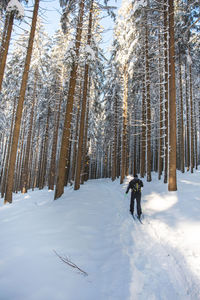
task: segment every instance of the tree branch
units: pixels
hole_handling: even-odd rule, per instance
[[[63,257],[60,255],[54,250],[53,250],[55,254],[59,257],[61,261],[67,264],[73,268],[78,269],[82,275],[87,276],[88,276],[88,273],[87,273],[80,268],[74,263],[69,260],[68,257]]]

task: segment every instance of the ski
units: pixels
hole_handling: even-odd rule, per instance
[[[138,218],[138,221],[142,224],[144,224],[141,219],[137,216],[131,214],[132,217],[134,221],[137,221]]]
[[[138,221],[142,224],[144,224],[141,219],[133,215],[132,216],[132,217],[135,222],[138,218]]]
[[[138,217],[137,216],[138,221],[142,224],[144,224],[140,218]]]

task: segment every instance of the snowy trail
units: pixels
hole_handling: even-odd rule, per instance
[[[115,300],[129,299],[129,279],[131,275],[129,265],[129,258],[123,251],[122,245],[119,239],[120,217],[116,204],[119,194],[114,192],[117,198],[113,197],[113,187],[106,186],[109,180],[99,180],[94,184],[90,182],[77,192],[69,187],[62,199],[53,202],[53,193],[46,190],[31,192],[27,195],[16,195],[13,205],[2,206],[0,210],[0,225],[6,233],[0,232],[1,246],[0,253],[1,257],[0,282],[1,300],[90,300],[97,299]],[[55,254],[53,250],[63,257],[67,257],[90,275],[85,278],[68,266],[63,264]]]
[[[146,210],[149,214],[143,220],[143,226],[137,221],[133,221],[133,229],[131,233],[132,237],[132,252],[129,253],[132,272],[132,277],[131,294],[130,299],[137,300],[151,300],[158,299],[163,300],[168,299],[193,300],[200,299],[200,272],[200,265],[198,260],[197,271],[195,275],[195,270],[191,270],[187,262],[186,257],[178,250],[185,246],[185,255],[188,255],[187,251],[191,251],[191,247],[187,248],[184,244],[185,235],[183,230],[176,230],[175,232],[170,229],[170,221],[169,226],[161,219],[154,219],[155,217],[154,213],[147,208]],[[199,258],[200,242],[198,234],[195,239],[199,242],[198,243],[195,256]],[[173,217],[172,213],[169,217]]]
[[[116,202],[117,210],[119,212],[120,240],[124,252],[128,255],[130,260],[131,276],[131,281],[129,277],[129,295],[127,299],[134,300],[152,300],[156,299],[165,300],[171,299],[182,300],[193,300],[200,299],[200,287],[199,289],[200,278],[197,278],[189,268],[184,257],[177,249],[175,243],[174,247],[170,245],[171,240],[177,240],[177,232],[174,234],[162,220],[154,220],[150,213],[143,221],[143,225],[136,220],[132,220],[131,216],[128,214],[129,208],[129,198],[124,197],[125,184],[123,189],[115,190],[116,198],[121,200]],[[113,198],[113,188],[111,188],[108,194]],[[162,239],[162,235],[170,237]]]
[[[129,291],[128,287],[130,274],[129,265],[129,260],[126,254],[123,253],[122,245],[119,240],[120,216],[116,202],[118,201],[119,193],[113,193],[113,189],[105,184],[105,180],[99,180],[97,186],[89,185],[89,194],[92,199],[88,199],[88,206],[84,199],[87,211],[83,212],[87,215],[89,210],[91,216],[95,216],[94,223],[95,225],[92,240],[94,246],[88,245],[89,252],[87,254],[93,263],[88,269],[89,276],[92,285],[95,284],[96,296],[94,295],[95,299],[120,299],[128,299]],[[88,229],[91,228],[91,219],[88,219],[88,227],[84,227],[85,233],[88,233]],[[91,295],[88,295],[88,299],[92,299]],[[97,262],[99,262],[99,266],[97,268]],[[119,288],[119,283],[123,288]],[[82,223],[79,227],[83,228]],[[83,192],[80,193],[83,197]],[[112,277],[112,280],[107,280]]]
[[[199,215],[200,210],[199,179],[198,176],[192,178],[194,194],[188,205],[189,192],[184,179],[182,188],[182,192],[168,194],[164,186],[153,182],[149,185],[145,182],[142,205],[145,217],[143,225],[129,215],[130,192],[127,198],[125,192],[128,180],[121,186],[118,181],[112,182],[108,179],[92,180],[83,185],[80,190],[74,191],[71,187],[67,188],[63,197],[57,201],[53,201],[53,193],[47,190],[30,192],[26,195],[15,195],[15,200],[13,204],[4,206],[0,203],[0,239],[1,243],[0,252],[0,300],[118,300],[200,300],[200,241],[199,232],[200,228]],[[77,271],[62,263],[52,250],[65,257],[66,256],[83,270],[88,273],[88,277],[81,276]],[[192,184],[188,176],[187,185]]]
[[[193,287],[190,281],[191,274],[188,269],[183,269],[176,259],[174,252],[176,250],[171,248],[164,243],[157,237],[156,230],[148,226],[149,224],[145,221],[145,228],[139,224],[134,224],[134,231],[132,232],[133,244],[132,255],[131,253],[130,259],[133,271],[132,276],[133,285],[131,289],[131,294],[134,295],[133,299],[138,299],[142,300],[149,299],[160,299],[164,300],[171,299],[197,299],[197,285],[195,290],[192,289]],[[157,294],[158,290],[160,294]]]
[[[199,272],[195,273],[194,267],[191,269],[186,259],[189,257],[187,252],[191,250],[191,246],[183,252],[181,251],[184,245],[183,241],[185,237],[184,233],[181,235],[178,231],[172,232],[168,225],[160,221],[158,227],[158,222],[153,220],[154,221],[150,221],[148,231],[151,237],[153,237],[155,242],[159,246],[160,250],[158,248],[159,256],[162,264],[162,258],[159,254],[163,253],[169,276],[169,280],[171,281],[171,285],[176,287],[174,298],[177,299],[200,299],[200,290],[199,285],[200,281]],[[163,295],[163,299],[165,299]]]

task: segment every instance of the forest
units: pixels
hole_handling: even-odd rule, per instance
[[[196,170],[200,162],[200,125],[199,72],[200,68],[199,13],[200,6],[198,1],[173,0],[147,1],[124,1],[117,15],[108,1],[101,3],[93,0],[71,1],[59,1],[62,9],[61,26],[51,38],[46,31],[40,13],[40,0],[31,2],[14,0],[9,1],[3,0],[0,5],[0,34],[1,40],[0,63],[0,173],[1,195],[5,203],[12,203],[12,192],[26,193],[30,189],[43,189],[46,185],[51,190],[55,189],[55,200],[64,193],[64,187],[70,184],[77,190],[87,179],[110,178],[114,181],[118,177],[122,184],[126,175],[137,173],[151,182],[151,172],[157,172],[158,179],[168,184],[168,191],[177,190],[176,173],[177,169],[183,172]],[[107,59],[101,45],[103,28],[100,24],[102,10],[115,20],[110,58]],[[12,42],[12,31],[17,32]],[[32,14],[27,17],[26,11]]]
[[[196,0],[123,0],[119,2],[104,0],[0,0],[0,242],[0,300],[200,300],[200,168],[200,2]],[[136,190],[131,185],[132,178],[139,180],[140,188]],[[53,35],[48,28],[47,19],[53,29]]]

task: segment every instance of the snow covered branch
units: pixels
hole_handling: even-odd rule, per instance
[[[22,19],[24,16],[24,9],[22,5],[21,4],[18,0],[10,0],[8,4],[6,9],[7,13],[9,13],[14,12],[17,18]]]

